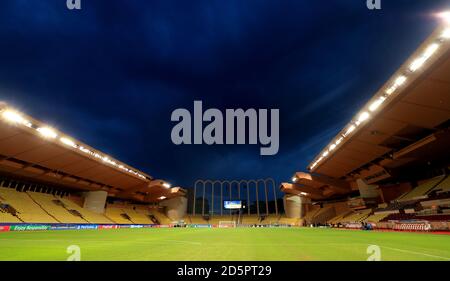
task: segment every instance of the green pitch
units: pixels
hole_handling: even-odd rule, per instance
[[[302,261],[313,260],[366,260],[371,254],[366,253],[369,245],[379,245],[382,260],[450,260],[450,235],[388,232],[372,232],[349,230],[296,228],[276,228],[196,229],[192,228],[158,229],[128,229],[28,232],[10,232],[0,233],[0,260],[55,260],[64,261],[71,255],[67,253],[67,247],[74,245],[80,246],[82,260],[228,260],[265,261],[280,260]]]

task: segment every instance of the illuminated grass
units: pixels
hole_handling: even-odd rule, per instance
[[[381,248],[381,260],[450,260],[450,235],[440,235],[413,233],[373,232],[344,230],[297,228],[270,228],[198,229],[189,228],[170,229],[124,229],[98,230],[27,232],[12,232],[0,233],[0,260],[66,260],[69,255],[65,252],[69,245],[78,245],[81,249],[81,260],[268,260],[366,260],[370,256],[366,252],[368,245],[377,245]]]

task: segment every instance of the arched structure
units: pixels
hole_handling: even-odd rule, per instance
[[[224,215],[225,209],[224,211],[223,204],[224,200],[231,200],[235,199],[239,200],[246,201],[248,206],[246,211],[248,215],[252,214],[250,203],[252,202],[251,195],[251,191],[252,185],[254,189],[256,208],[256,213],[258,216],[265,215],[269,215],[269,189],[271,184],[274,199],[275,209],[275,214],[278,215],[278,209],[276,187],[277,189],[274,179],[270,178],[265,179],[247,180],[221,180],[199,179],[194,184],[192,202],[192,215]],[[216,185],[220,190],[220,211],[216,213],[217,204],[214,206],[215,192]],[[264,206],[260,206],[260,194],[264,194]],[[201,211],[197,213],[196,209],[201,203]],[[208,201],[208,205],[205,204],[208,197],[213,200]],[[224,192],[224,188],[228,187],[228,193]],[[208,186],[211,186],[209,194]],[[243,191],[245,187],[246,192]]]

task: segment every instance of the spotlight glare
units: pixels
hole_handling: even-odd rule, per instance
[[[432,56],[439,48],[439,44],[435,43],[432,44],[425,50],[424,55],[425,60]]]
[[[369,107],[369,110],[372,112],[378,109],[380,105],[384,102],[386,98],[384,97],[380,97],[372,103]]]
[[[400,76],[395,80],[395,84],[396,86],[400,86],[404,84],[407,79],[406,76],[400,75],[402,76]]]
[[[157,199],[162,200],[163,200],[167,198],[166,196],[161,196]]]
[[[360,122],[363,122],[367,120],[370,116],[371,115],[367,112],[364,112],[360,114],[358,118],[359,123]]]
[[[7,120],[8,121],[15,123],[22,123],[24,120],[22,116],[18,113],[14,111],[8,110],[7,110],[2,113],[3,118]]]
[[[48,127],[41,127],[36,130],[44,137],[49,138],[53,138],[53,139],[57,137],[57,133],[52,129]]]
[[[439,14],[439,17],[445,21],[445,23],[450,25],[450,11],[445,11],[447,12],[443,12]]]
[[[396,91],[394,90],[398,89],[394,86],[391,87],[386,90],[386,94],[390,95]]]
[[[442,38],[446,39],[450,39],[450,28],[448,28],[444,30],[442,34]]]
[[[353,132],[356,128],[356,126],[355,125],[351,125],[347,130],[345,134],[346,134],[346,136]]]
[[[65,137],[61,137],[60,140],[63,143],[67,145],[75,148],[76,146],[75,142],[74,141],[70,139]]]
[[[171,186],[171,184],[167,183],[163,183],[162,186],[166,188],[170,188]]]
[[[414,72],[423,66],[426,60],[425,57],[421,57],[417,59],[412,62],[409,68],[410,70],[410,71]]]

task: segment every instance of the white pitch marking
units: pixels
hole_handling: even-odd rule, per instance
[[[384,248],[396,251],[408,253],[413,254],[421,255],[430,257],[437,258],[445,260],[450,260],[450,258],[446,257],[439,256],[435,255],[427,254],[425,253],[412,251],[406,250],[395,248],[393,248],[385,246],[381,246],[379,247]]]

